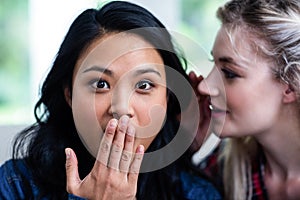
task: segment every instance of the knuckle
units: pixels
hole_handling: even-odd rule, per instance
[[[117,153],[121,152],[123,148],[123,144],[119,142],[114,141],[116,142],[113,143],[112,150],[113,152]]]
[[[110,149],[110,144],[106,141],[104,141],[101,145],[101,152],[104,153],[108,153]]]
[[[134,141],[134,137],[130,135],[126,135],[126,142],[133,142]]]
[[[99,172],[97,173],[96,174],[93,170],[92,173],[91,172],[90,177],[93,182],[97,182],[99,175],[100,177]]]
[[[108,135],[113,135],[115,131],[115,129],[113,128],[108,128],[107,127],[106,132]]]
[[[139,172],[138,168],[134,167],[130,169],[130,173],[136,174],[140,173]]]
[[[115,177],[116,179],[116,175],[114,170],[109,170],[109,172],[105,181],[106,186],[108,186],[110,188],[116,188],[117,183],[116,182]]]
[[[141,161],[143,159],[143,155],[139,154],[138,153],[135,157],[135,158],[137,161]]]
[[[131,154],[129,152],[123,151],[121,158],[123,161],[129,161],[131,158]]]
[[[71,170],[69,169],[73,166],[72,165],[70,162],[66,162],[65,164],[66,170]]]
[[[124,134],[126,133],[127,126],[125,125],[121,125],[119,126],[118,127],[118,132]]]

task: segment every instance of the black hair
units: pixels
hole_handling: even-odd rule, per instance
[[[188,79],[185,71],[186,63],[174,47],[171,36],[162,23],[146,9],[134,4],[122,1],[113,1],[105,5],[99,9],[87,9],[78,16],[71,25],[62,43],[51,68],[42,86],[39,101],[36,103],[34,111],[36,122],[31,126],[20,133],[14,142],[13,153],[14,159],[24,158],[28,167],[31,171],[40,193],[40,197],[48,197],[52,199],[63,199],[67,198],[66,186],[65,159],[64,149],[67,147],[73,148],[77,155],[79,166],[78,165],[80,177],[85,177],[90,171],[95,161],[94,157],[90,155],[82,143],[77,133],[73,119],[72,111],[65,99],[64,90],[67,86],[72,92],[72,82],[73,72],[76,62],[94,40],[101,38],[105,33],[115,32],[130,31],[141,36],[156,48],[163,60],[165,65],[171,67],[183,76],[187,81]],[[163,169],[153,172],[143,173],[139,176],[137,196],[138,199],[178,199],[177,193],[172,190],[179,190],[180,179],[176,174],[185,167],[180,160],[185,159],[185,154],[181,158]],[[167,115],[165,125],[149,147],[148,151],[152,151],[160,148],[169,143],[175,135],[179,126],[179,122],[176,117],[180,112],[180,105],[174,94],[168,89],[168,97]],[[178,80],[173,80],[167,75],[167,85],[173,84]],[[134,30],[150,27],[149,28],[137,31]]]

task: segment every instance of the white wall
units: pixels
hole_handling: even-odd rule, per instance
[[[30,18],[30,66],[32,67],[31,72],[31,80],[32,102],[36,102],[38,94],[38,91],[40,84],[45,77],[48,69],[51,65],[55,55],[69,27],[74,19],[85,9],[97,6],[99,0],[46,0],[42,1],[38,0],[30,0]],[[169,29],[176,29],[180,18],[179,9],[179,0],[126,0],[142,6],[146,8],[162,21]]]
[[[11,126],[0,126],[0,138],[1,136],[0,145],[0,164],[1,164],[11,157],[12,149],[12,141],[16,134],[24,128],[26,126],[20,125],[15,125]]]

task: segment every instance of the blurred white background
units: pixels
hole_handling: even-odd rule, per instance
[[[35,103],[38,97],[38,91],[41,84],[66,33],[72,21],[84,10],[88,8],[100,6],[107,1],[83,0],[1,0],[0,5],[0,112],[0,164],[10,157],[11,151],[11,142],[15,135],[23,128],[34,122],[33,109]],[[210,70],[210,63],[207,62],[211,46],[219,24],[215,16],[215,12],[218,6],[224,3],[224,0],[217,0],[213,1],[207,0],[131,0],[131,1],[147,8],[159,18],[167,27],[172,32],[179,37],[179,42],[194,65],[189,67],[204,75]]]

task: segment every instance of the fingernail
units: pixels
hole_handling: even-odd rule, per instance
[[[129,118],[125,116],[126,117],[122,117],[120,121],[121,125],[126,125],[128,123],[129,119]]]
[[[143,145],[139,145],[138,148],[137,153],[143,153],[144,151],[144,146]]]
[[[67,148],[65,149],[66,159],[70,159],[71,155],[71,150]]]
[[[131,136],[134,136],[135,132],[135,128],[133,126],[129,126],[127,130],[127,134]]]
[[[118,120],[114,119],[110,122],[110,127],[115,128],[117,125],[117,121]]]

